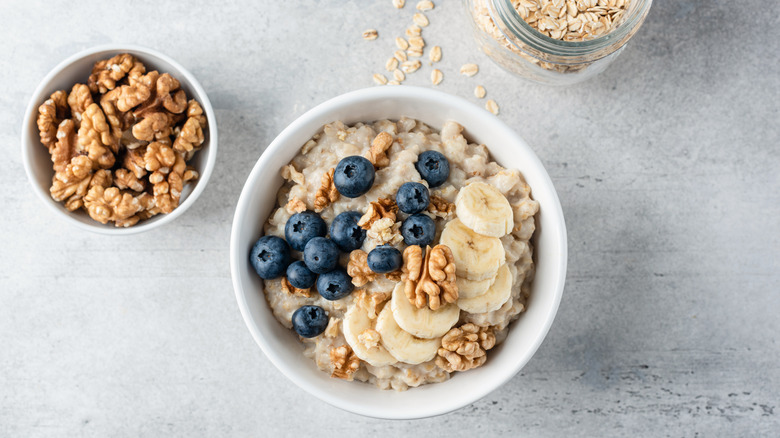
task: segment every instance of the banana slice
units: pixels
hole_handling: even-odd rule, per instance
[[[472,298],[461,298],[456,302],[459,308],[469,313],[484,313],[493,311],[499,309],[502,305],[508,301],[511,296],[512,284],[512,276],[509,268],[507,264],[503,264],[499,269],[495,281],[484,295],[479,296]]]
[[[352,306],[347,312],[344,318],[342,327],[345,338],[347,342],[358,357],[373,366],[380,367],[396,363],[397,361],[381,344],[371,345],[361,341],[360,336],[369,334],[368,330],[374,330],[374,322],[369,317],[366,310],[361,306],[357,304]]]
[[[493,283],[495,281],[495,277],[485,280],[477,281],[469,280],[465,278],[457,278],[456,282],[458,289],[459,298],[473,298],[479,296],[484,295]]]
[[[460,314],[460,310],[456,304],[449,304],[434,311],[427,307],[419,309],[411,303],[405,294],[404,289],[404,282],[399,282],[393,291],[390,305],[395,321],[401,329],[419,338],[430,339],[440,337],[449,331],[458,321]]]
[[[391,306],[386,305],[377,318],[376,329],[381,336],[381,344],[399,361],[410,364],[418,364],[432,360],[436,356],[438,348],[441,344],[441,338],[429,339],[423,339],[417,338],[400,328],[394,318]]]
[[[466,226],[475,232],[482,235],[499,238],[511,232],[514,226],[514,216],[513,211],[506,197],[495,187],[489,184],[481,182],[473,182],[460,190],[455,201],[457,216]]]
[[[498,238],[485,236],[476,233],[464,225],[461,219],[457,218],[447,223],[440,237],[440,243],[448,246],[452,252],[455,262],[457,276],[463,278],[474,281],[480,281],[490,279],[495,277],[499,267],[505,262],[505,251],[502,243]]]

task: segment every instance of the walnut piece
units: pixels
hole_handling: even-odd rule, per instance
[[[135,124],[132,129],[133,136],[138,140],[147,141],[151,141],[169,138],[173,132],[173,119],[168,113],[162,112],[146,113],[142,120]]]
[[[352,279],[353,286],[361,287],[376,279],[377,274],[368,267],[367,262],[367,252],[357,249],[350,253],[349,261],[347,267],[347,273]]]
[[[79,150],[87,154],[94,164],[104,169],[112,167],[115,161],[114,153],[118,148],[112,135],[111,130],[99,105],[93,103],[85,109],[78,133],[78,140]]]
[[[443,198],[436,195],[430,195],[430,203],[427,210],[429,212],[440,218],[445,218],[449,217],[455,213],[455,205],[449,202]]]
[[[311,297],[311,288],[304,289],[300,289],[295,287],[289,283],[288,277],[283,277],[281,281],[281,287],[282,291],[289,295],[293,295],[305,297]]]
[[[386,132],[380,132],[373,140],[370,148],[365,156],[377,169],[389,165],[390,161],[385,152],[392,146],[394,140],[392,135]]]
[[[190,100],[188,106],[186,114],[187,118],[184,124],[176,134],[176,139],[174,140],[173,147],[176,151],[188,153],[192,151],[198,150],[204,141],[204,137],[203,130],[206,126],[206,120],[202,108],[198,102],[194,100]]]
[[[134,149],[129,149],[127,150],[122,164],[124,168],[131,172],[139,179],[143,177],[147,174],[146,168],[145,153],[148,146],[141,146]]]
[[[333,371],[331,377],[334,377],[351,381],[353,379],[353,375],[359,368],[360,364],[360,360],[347,344],[331,348],[329,355],[333,367]]]
[[[291,197],[285,207],[286,211],[291,214],[299,213],[307,210],[306,204],[302,200],[297,197]]]
[[[335,202],[339,199],[340,195],[333,182],[333,176],[335,172],[335,168],[331,168],[321,177],[321,185],[315,195],[315,203],[314,201],[315,212],[320,212],[326,208],[330,203]]]
[[[84,198],[84,204],[90,216],[95,220],[104,224],[110,221],[115,221],[127,219],[144,209],[142,203],[130,193],[122,191],[116,187],[110,187],[106,188],[99,184],[96,184],[91,186],[87,194]],[[139,196],[149,196],[145,193]]]
[[[373,320],[377,318],[382,308],[382,304],[386,302],[390,295],[386,293],[378,292],[371,293],[365,290],[361,290],[357,296],[355,303],[365,309],[369,318]]]
[[[146,101],[151,97],[152,91],[156,84],[159,74],[157,71],[151,71],[139,77],[133,84],[121,86],[115,97],[117,109],[122,112],[126,112]]]
[[[144,191],[145,187],[145,180],[137,178],[132,172],[124,168],[120,168],[115,171],[114,182],[117,187],[121,189],[127,189],[132,190],[138,192]]]
[[[94,93],[99,93],[103,94],[115,88],[117,82],[124,78],[127,73],[132,69],[137,60],[131,55],[127,54],[119,54],[107,60],[98,61],[94,66],[91,74],[88,80],[89,89]]]
[[[144,168],[148,171],[153,171],[162,170],[163,173],[168,173],[170,168],[176,163],[176,155],[172,147],[164,142],[158,142],[160,141],[151,143],[146,147],[144,155]]]
[[[447,372],[464,371],[481,366],[486,360],[486,351],[494,347],[496,339],[492,329],[488,327],[481,327],[472,323],[468,323],[456,328],[453,328],[445,334],[442,340],[442,347],[439,348],[435,363]]]
[[[186,164],[184,160],[183,154],[176,154],[176,161],[169,174],[165,175],[158,172],[154,172],[162,178],[156,183],[151,175],[149,180],[154,184],[153,190],[155,206],[159,208],[162,213],[170,213],[178,206],[183,188],[183,175],[186,169]]]
[[[50,148],[51,159],[53,163],[53,170],[57,173],[64,171],[66,167],[77,154],[76,124],[70,118],[62,121],[57,129],[56,136],[56,141]],[[88,162],[91,166],[91,161]]]
[[[145,113],[152,112],[161,112],[166,110],[174,114],[180,114],[186,110],[188,106],[186,94],[183,90],[180,90],[180,82],[167,73],[164,73],[157,78],[155,85],[151,90],[152,92],[151,96],[136,109],[133,113],[135,117],[142,117]],[[172,91],[175,94],[171,95]]]
[[[41,143],[45,146],[50,149],[57,140],[57,135],[58,127],[61,123],[68,115],[69,107],[67,101],[67,93],[63,90],[54,92],[38,109],[39,115],[37,121]]]
[[[94,103],[89,88],[83,84],[75,84],[68,96],[67,100],[72,116],[75,120],[77,127],[79,126],[84,113],[87,107]]]
[[[394,223],[396,219],[396,215],[398,211],[398,207],[395,201],[389,198],[380,198],[376,201],[370,202],[366,213],[362,216],[358,222],[358,225],[365,230],[369,230],[375,222],[381,219],[389,218]]]
[[[83,206],[83,198],[87,193],[92,176],[92,161],[86,156],[80,155],[71,159],[69,163],[62,167],[62,171],[55,173],[50,190],[50,194],[55,201],[64,202],[66,209],[73,211]]]
[[[403,254],[404,264],[402,269],[405,283],[404,288],[405,293],[410,302],[418,308],[422,308],[427,305],[431,310],[436,310],[446,303],[455,303],[458,298],[454,259],[450,249],[445,245],[440,244],[432,248],[427,246],[424,258],[421,246],[416,245],[410,246],[405,249]]]

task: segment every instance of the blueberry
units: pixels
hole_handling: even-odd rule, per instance
[[[324,298],[331,301],[340,299],[349,295],[354,289],[351,278],[343,268],[338,268],[319,276],[317,282],[317,289],[320,295]]]
[[[322,237],[313,237],[306,245],[304,249],[303,258],[307,268],[313,272],[318,274],[322,274],[332,270],[337,266],[339,257],[339,251],[337,246],[332,240]]]
[[[366,231],[357,224],[362,216],[360,212],[348,211],[340,214],[333,220],[330,226],[330,237],[338,246],[342,251],[347,252],[357,249],[361,247],[366,236]]]
[[[442,154],[436,151],[428,150],[419,155],[415,167],[423,179],[428,182],[429,187],[434,188],[443,184],[447,179],[450,172],[449,163],[446,157]]]
[[[355,198],[364,194],[369,191],[373,184],[375,179],[375,170],[373,164],[367,159],[361,156],[350,156],[341,160],[336,167],[333,178],[333,183],[340,194],[349,198]]]
[[[412,214],[422,212],[428,207],[430,199],[429,190],[423,184],[415,182],[406,182],[398,190],[396,194],[396,202],[400,210],[405,213]]]
[[[302,261],[295,261],[288,266],[286,273],[287,278],[290,284],[296,288],[301,289],[307,289],[313,286],[316,281],[316,274],[306,267],[305,263]]]
[[[373,271],[377,273],[386,273],[398,270],[402,264],[402,255],[399,250],[389,245],[383,245],[377,247],[370,251],[367,257],[367,266]]]
[[[252,248],[250,254],[250,262],[259,276],[264,279],[272,279],[282,276],[287,268],[291,261],[290,249],[287,243],[282,239],[278,237],[269,235],[259,238]]]
[[[407,245],[418,245],[422,246],[429,245],[433,241],[436,231],[434,221],[428,216],[424,214],[414,214],[404,220],[401,227],[401,231],[404,241]]]
[[[304,338],[311,338],[317,336],[325,331],[329,322],[329,318],[326,312],[322,307],[310,305],[305,305],[296,310],[293,314],[291,319],[294,331]]]
[[[327,233],[327,226],[323,219],[316,213],[311,211],[305,211],[293,215],[289,218],[285,226],[285,238],[292,248],[298,251],[303,251],[307,242],[314,237],[324,237]]]

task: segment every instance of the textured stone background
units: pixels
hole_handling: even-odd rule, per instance
[[[771,436],[780,429],[780,349],[777,342],[780,329],[780,178],[778,2],[709,0],[679,1],[657,0],[643,28],[613,66],[594,81],[563,89],[525,83],[497,68],[475,48],[461,2],[439,0],[423,37],[444,49],[442,90],[469,98],[478,82],[501,104],[501,117],[523,135],[545,163],[559,192],[568,224],[570,252],[567,285],[560,311],[547,339],[523,372],[483,400],[447,416],[412,422],[373,420],[342,412],[306,395],[275,370],[252,341],[235,305],[228,267],[228,239],[234,206],[248,171],[272,138],[301,113],[332,96],[371,84],[392,49],[392,38],[406,27],[413,11],[392,9],[389,0],[122,2],[0,1],[0,141],[6,154],[0,162],[0,236],[0,437],[81,436],[422,436],[685,436]],[[33,194],[24,175],[19,150],[20,127],[27,100],[42,77],[59,61],[81,49],[111,41],[149,45],[174,57],[198,76],[216,108],[221,140],[217,168],[202,198],[181,219],[161,229],[128,238],[112,238],[81,232],[53,216]],[[482,71],[472,80],[456,74],[461,63],[478,62]],[[360,39],[361,30],[379,28],[381,39],[368,44]],[[407,81],[428,86],[428,67]]]

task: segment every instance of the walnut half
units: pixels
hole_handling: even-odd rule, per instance
[[[351,251],[350,255],[347,270],[348,275],[352,278],[353,285],[357,287],[361,287],[374,280],[375,280],[377,274],[370,269],[367,264],[367,253],[359,249]]]
[[[455,303],[458,298],[454,259],[449,247],[440,244],[432,248],[427,246],[424,258],[421,246],[414,245],[407,247],[403,254],[404,264],[402,270],[405,283],[404,290],[409,301],[418,308],[422,308],[427,305],[431,310],[435,310],[448,303]]]
[[[472,323],[468,323],[456,328],[453,328],[445,334],[442,340],[442,346],[438,350],[435,362],[438,366],[448,372],[464,371],[481,366],[486,360],[486,351],[494,347],[496,340],[492,328],[478,326]]]
[[[396,219],[396,215],[398,211],[398,207],[395,201],[389,198],[380,198],[376,201],[370,202],[367,210],[358,222],[358,225],[364,229],[369,230],[375,222],[381,219],[390,218],[393,224]]]
[[[360,360],[347,344],[331,348],[329,355],[333,367],[333,371],[331,377],[334,377],[351,381],[353,379],[353,375],[359,368],[360,364]]]
[[[335,168],[332,168],[322,175],[321,184],[315,195],[314,207],[316,212],[320,212],[326,208],[329,204],[338,200],[340,196],[340,194],[334,185],[333,178],[335,172]]]

